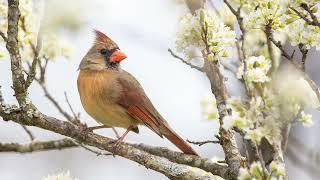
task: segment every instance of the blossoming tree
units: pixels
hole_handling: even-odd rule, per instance
[[[320,48],[320,28],[318,7],[319,0],[238,0],[223,0],[220,4],[215,1],[193,0],[182,1],[188,6],[190,13],[182,16],[179,22],[176,40],[176,50],[169,49],[170,54],[190,67],[205,74],[210,81],[212,93],[212,99],[203,101],[203,110],[205,118],[216,121],[219,128],[218,134],[213,134],[218,140],[209,142],[221,144],[226,158],[221,162],[216,162],[206,158],[187,155],[161,147],[154,147],[143,144],[123,143],[117,152],[112,147],[112,139],[86,131],[85,125],[81,123],[78,116],[74,113],[70,104],[71,114],[65,111],[47,90],[45,78],[48,61],[54,59],[60,55],[68,57],[70,53],[70,49],[66,42],[52,32],[50,27],[40,24],[41,10],[34,8],[32,0],[9,0],[5,2],[0,0],[0,34],[6,49],[2,49],[1,56],[10,58],[13,87],[18,105],[10,105],[5,103],[0,92],[0,115],[4,121],[12,121],[22,125],[33,140],[33,136],[26,126],[34,126],[64,135],[67,138],[51,141],[39,141],[26,145],[12,143],[8,144],[4,143],[0,144],[0,152],[12,151],[21,153],[54,149],[60,149],[80,146],[98,154],[110,155],[104,152],[98,152],[86,146],[91,146],[126,158],[165,175],[171,179],[239,179],[243,180],[256,179],[280,180],[288,178],[284,156],[291,124],[297,122],[310,127],[313,123],[307,110],[319,108],[320,91],[317,86],[304,70],[310,48]],[[41,112],[37,108],[28,98],[28,88],[33,81],[39,82],[46,96],[57,108],[67,121],[48,116]],[[245,90],[243,97],[232,97],[225,83],[227,81],[223,69],[229,70],[242,84]],[[294,51],[287,51],[295,47],[299,50],[300,55],[296,55]],[[235,136],[239,136],[238,141],[243,143],[242,147],[238,146]],[[203,62],[199,65],[194,63],[195,58]],[[209,143],[208,142],[189,142],[196,144]]]

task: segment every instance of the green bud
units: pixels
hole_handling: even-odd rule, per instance
[[[317,13],[318,9],[315,5],[313,8],[312,6],[311,12],[313,13]]]
[[[202,25],[205,21],[205,14],[202,8],[199,13],[200,17],[200,22]]]
[[[210,61],[210,62],[214,61],[214,55],[210,53],[208,56],[208,61]]]

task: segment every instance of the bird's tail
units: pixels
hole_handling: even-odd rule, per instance
[[[194,155],[199,156],[197,152],[195,152],[191,146],[186,142],[175,132],[170,128],[168,124],[165,124],[163,128],[162,127],[162,132],[165,137],[177,147],[183,152],[186,154]]]

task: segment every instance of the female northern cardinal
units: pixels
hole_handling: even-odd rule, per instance
[[[198,155],[188,144],[171,129],[169,125],[154,107],[137,80],[130,74],[120,68],[120,61],[126,58],[125,53],[121,52],[117,44],[100,31],[95,31],[96,37],[95,42],[82,60],[79,67],[80,71],[77,83],[81,101],[83,106],[87,113],[100,123],[104,124],[104,127],[120,127],[128,129],[118,140],[116,144],[117,146],[122,141],[129,131],[134,131],[138,133],[138,125],[145,125],[155,132],[161,137],[165,136],[169,140],[185,153],[187,154]]]

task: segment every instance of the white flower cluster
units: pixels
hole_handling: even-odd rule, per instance
[[[19,25],[18,37],[20,50],[21,54],[23,60],[32,60],[34,56],[33,48],[32,46],[36,47],[38,43],[41,43],[41,50],[38,57],[45,57],[53,59],[59,56],[63,56],[67,58],[71,57],[72,51],[72,46],[67,42],[58,37],[55,32],[50,31],[40,32],[41,14],[35,7],[33,0],[25,0],[20,2],[19,7],[21,14]],[[5,0],[0,0],[0,31],[5,32],[7,31],[7,4]],[[41,42],[39,42],[38,36],[39,32],[41,35]],[[1,52],[0,54],[4,56],[7,55]]]
[[[253,162],[250,166],[249,168],[240,168],[240,170],[238,180],[261,180],[265,179],[274,180],[282,180],[284,179],[284,175],[286,170],[283,164],[278,163],[273,161],[274,162],[271,162],[269,170],[270,172],[267,173],[263,172],[268,170],[264,169],[263,168],[260,162]],[[266,175],[268,177],[263,177]]]
[[[69,171],[65,172],[67,173],[62,173],[55,175],[49,175],[46,177],[42,178],[42,180],[80,180],[75,178],[74,178],[71,176]]]
[[[305,21],[297,17],[292,17],[296,19],[297,20],[292,20],[283,30],[292,46],[295,46],[301,43],[305,45],[308,50],[312,47],[316,47],[317,50],[320,50],[320,28],[315,26],[309,25],[307,25]]]
[[[241,129],[245,132],[245,138],[249,139],[258,144],[260,144],[262,138],[264,137],[271,143],[276,142],[281,139],[281,135],[280,130],[281,125],[279,121],[279,111],[275,108],[270,109],[266,104],[260,96],[252,98],[248,106],[244,105],[239,98],[232,98],[228,101],[227,108],[230,108],[232,110],[232,114],[227,116],[223,118],[224,124],[224,129],[230,129],[234,127]]]
[[[271,67],[271,61],[263,56],[257,56],[259,57],[251,56],[245,60],[246,62],[246,72],[244,72],[244,63],[240,66],[238,70],[237,77],[240,79],[244,78],[245,81],[250,82],[258,83],[262,83],[270,81],[270,79],[267,75]]]
[[[180,20],[177,35],[176,45],[178,51],[183,53],[191,59],[194,58],[189,56],[190,52],[195,48],[201,52],[203,50],[207,47],[209,50],[208,56],[209,60],[218,60],[229,56],[229,52],[230,48],[234,45],[236,36],[234,31],[224,25],[222,21],[219,18],[219,17],[206,10],[202,9],[197,11],[195,15],[189,14],[184,15]]]
[[[216,103],[216,99],[215,98],[211,99],[213,98],[205,98],[201,103],[202,109],[202,113],[205,119],[210,120],[216,120],[220,117],[219,116]]]
[[[263,0],[259,1],[248,1],[246,2],[251,4],[247,4],[247,13],[248,13],[244,18],[244,22],[246,26],[246,28],[251,29],[265,29],[265,28],[271,21],[272,27],[272,29],[276,29],[284,27],[283,26],[283,22],[286,8],[284,5],[283,0]]]

